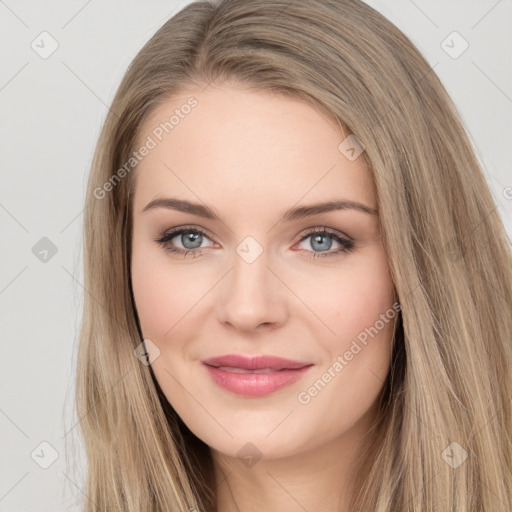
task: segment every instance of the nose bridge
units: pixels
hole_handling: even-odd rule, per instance
[[[269,253],[260,242],[251,236],[247,236],[235,249],[235,254],[233,258],[233,270],[231,278],[231,294],[236,295],[238,299],[246,302],[253,303],[266,295],[268,291],[268,284],[270,271],[267,267],[270,263]]]
[[[269,271],[267,267],[269,263],[268,251],[263,250],[263,247],[250,242],[242,242],[236,249],[236,254],[233,259],[232,286],[236,287],[238,292],[239,287],[251,289],[256,292],[258,287],[264,287],[268,278]]]
[[[219,302],[219,320],[228,322],[242,329],[249,329],[257,327],[260,323],[270,323],[281,322],[286,309],[278,289],[278,281],[269,268],[271,264],[269,251],[252,236],[248,236],[237,245],[232,260],[232,270],[226,280],[223,291],[225,299]]]

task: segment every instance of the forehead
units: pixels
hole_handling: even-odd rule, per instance
[[[153,146],[141,160],[136,168],[137,178],[134,200],[136,210],[140,210],[146,203],[158,196],[173,195],[195,200],[199,198],[213,205],[229,205],[230,198],[248,206],[267,208],[271,205],[294,205],[304,197],[304,201],[347,199],[363,202],[372,207],[377,206],[371,176],[361,157],[351,162],[338,148],[347,135],[328,115],[299,99],[226,85],[218,87],[210,86],[204,90],[192,89],[174,96],[157,106],[141,127],[138,134],[138,147],[149,141],[148,146]]]

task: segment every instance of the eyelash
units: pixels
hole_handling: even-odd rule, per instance
[[[170,244],[170,240],[183,233],[196,233],[209,238],[208,234],[202,230],[194,226],[183,226],[162,233],[159,238],[153,240],[157,243],[163,246],[165,250],[184,258],[190,254],[194,257],[200,256],[205,248],[189,249],[184,249],[178,248]],[[330,257],[350,252],[354,247],[354,243],[352,239],[348,238],[343,238],[334,231],[326,227],[315,228],[307,232],[297,243],[299,243],[314,235],[327,235],[339,243],[341,247],[335,251],[323,252],[306,251],[313,252],[312,258],[321,258]]]

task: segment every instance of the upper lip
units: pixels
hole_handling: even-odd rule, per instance
[[[231,354],[220,356],[207,359],[200,361],[204,364],[215,367],[224,366],[249,370],[270,369],[280,370],[283,369],[297,369],[309,366],[313,363],[305,363],[268,355],[257,356],[255,357]]]

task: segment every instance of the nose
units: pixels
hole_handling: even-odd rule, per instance
[[[230,325],[234,328],[241,331],[253,331],[261,325],[267,326],[267,328],[280,326],[284,324],[288,315],[287,298],[286,288],[274,269],[270,267],[268,254],[264,251],[254,261],[246,260],[237,253],[233,259],[233,267],[223,281],[217,305],[217,317],[219,322]]]

